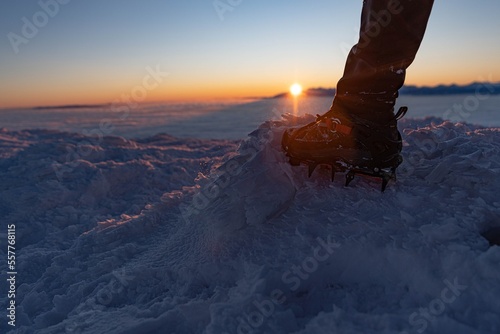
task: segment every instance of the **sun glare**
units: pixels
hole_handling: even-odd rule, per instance
[[[290,93],[294,96],[299,96],[302,92],[302,86],[300,84],[296,83],[290,87]]]

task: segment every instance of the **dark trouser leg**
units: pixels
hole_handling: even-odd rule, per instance
[[[333,108],[348,113],[353,113],[365,119],[380,123],[387,123],[393,116],[393,110],[398,93],[404,82],[407,67],[412,63],[423,38],[434,0],[365,0],[363,6],[359,42],[351,50],[349,54],[342,79],[338,83]]]

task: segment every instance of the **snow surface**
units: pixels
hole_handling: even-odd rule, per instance
[[[119,137],[90,137],[80,134],[50,130],[0,130],[0,212],[2,219],[1,240],[6,240],[6,224],[15,223],[18,242],[17,328],[13,330],[2,321],[0,332],[19,333],[452,333],[500,333],[500,246],[491,246],[481,233],[500,225],[500,154],[500,130],[430,118],[423,120],[402,120],[405,163],[400,167],[398,181],[390,183],[385,193],[381,193],[379,181],[358,177],[346,188],[340,173],[332,184],[328,168],[320,168],[308,179],[305,167],[290,167],[278,143],[285,128],[310,122],[313,116],[288,117],[263,123],[245,141],[181,139],[162,134],[136,140]],[[6,281],[2,278],[0,289],[7,291]],[[1,304],[6,306],[6,296],[1,293]]]
[[[204,103],[147,104],[129,108],[121,107],[116,112],[112,107],[34,109],[0,109],[0,126],[12,130],[37,129],[47,129],[88,134],[121,136],[128,139],[149,137],[161,133],[167,133],[173,136],[183,138],[224,139],[245,139],[247,135],[265,121],[270,119],[279,120],[282,114],[290,113],[302,116],[307,113],[314,114],[327,112],[332,102],[332,97],[301,97],[296,100],[285,98],[268,99],[249,101],[232,101]],[[463,122],[492,127],[500,127],[500,114],[497,109],[500,104],[500,95],[443,95],[421,96],[402,95],[398,100],[398,105],[409,105],[408,117],[422,119],[429,116],[437,117],[455,122]]]

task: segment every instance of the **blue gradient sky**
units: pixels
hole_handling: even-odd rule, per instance
[[[148,91],[147,101],[216,99],[272,95],[286,90],[296,80],[306,87],[319,86],[334,87],[342,73],[347,48],[356,42],[362,1],[244,0],[231,11],[226,12],[222,21],[216,11],[211,0],[169,1],[151,0],[73,0],[60,6],[58,13],[25,44],[19,45],[19,52],[15,54],[8,37],[9,33],[21,34],[23,16],[33,22],[33,16],[42,9],[37,1],[4,1],[0,3],[0,107],[27,106],[46,104],[89,103],[111,102],[140,85],[147,73],[146,67],[159,67],[170,74],[154,90]],[[437,0],[420,53],[408,73],[407,84],[430,85],[441,83],[466,83],[482,79],[500,82],[500,19],[500,0]]]

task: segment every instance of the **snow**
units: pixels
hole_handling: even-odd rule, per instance
[[[12,130],[37,129],[48,129],[69,132],[77,132],[89,135],[103,136],[107,135],[120,136],[128,139],[149,137],[163,132],[179,138],[222,139],[243,139],[263,122],[270,119],[279,120],[282,114],[290,113],[302,116],[306,114],[322,114],[331,107],[332,97],[302,97],[297,100],[282,98],[272,99],[199,103],[151,104],[133,108],[126,108],[121,112],[109,107],[81,108],[60,108],[40,110],[32,109],[0,109],[0,126]],[[489,127],[500,127],[498,108],[500,104],[500,95],[473,95],[418,96],[402,95],[398,100],[398,104],[409,106],[408,117],[420,119],[431,116],[453,121],[477,124]]]
[[[6,225],[16,224],[17,246],[17,309],[15,330],[2,321],[1,332],[15,333],[459,333],[498,333],[500,329],[500,247],[491,244],[481,235],[499,225],[500,201],[497,194],[500,187],[500,128],[445,121],[435,117],[424,119],[403,119],[399,124],[405,141],[403,165],[398,169],[398,178],[381,194],[379,181],[358,176],[347,188],[340,173],[332,184],[328,168],[320,168],[308,179],[305,166],[291,167],[280,148],[281,136],[285,128],[306,123],[315,118],[309,115],[277,117],[266,101],[253,104],[262,108],[256,116],[244,111],[239,116],[261,122],[243,142],[234,130],[226,138],[212,139],[177,138],[166,134],[149,135],[148,124],[137,130],[145,135],[139,138],[116,136],[90,137],[78,133],[44,129],[35,130],[5,129],[0,130],[0,212],[3,218],[1,240],[6,240]],[[187,122],[186,129],[201,128],[201,114]],[[6,279],[2,279],[0,289],[7,291]],[[8,299],[1,294],[2,306]]]

